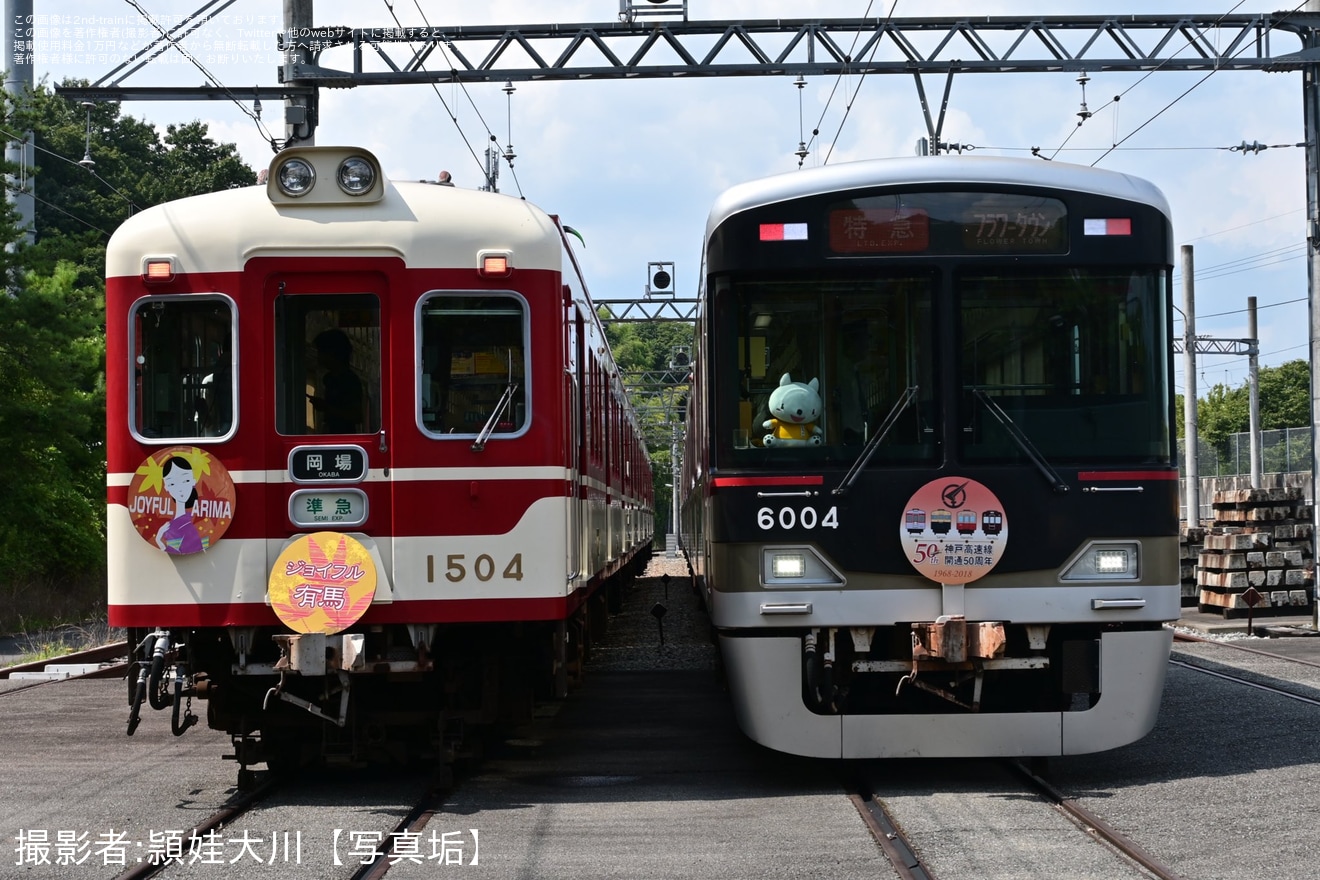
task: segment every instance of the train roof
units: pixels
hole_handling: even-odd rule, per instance
[[[955,156],[931,156],[866,160],[791,172],[734,185],[717,198],[709,215],[706,230],[707,238],[728,218],[743,211],[798,198],[879,186],[906,185],[914,188],[950,184],[1036,186],[1089,193],[1151,205],[1169,216],[1168,200],[1156,186],[1143,179],[1115,171],[1037,159]]]
[[[178,272],[237,272],[252,257],[298,255],[399,257],[412,268],[476,267],[478,250],[511,250],[515,267],[563,270],[563,249],[559,228],[552,218],[530,202],[510,196],[424,182],[384,181],[380,199],[354,201],[344,198],[328,204],[272,199],[269,184],[245,187],[191,197],[155,206],[129,218],[115,231],[107,248],[106,277],[132,276],[141,273],[145,255],[174,255]]]

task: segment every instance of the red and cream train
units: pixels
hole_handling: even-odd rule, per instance
[[[119,227],[107,249],[108,539],[110,623],[128,628],[138,664],[130,680],[129,734],[140,722],[141,703],[172,710],[175,734],[192,725],[191,698],[205,699],[209,726],[231,733],[240,765],[293,763],[316,756],[354,760],[416,752],[451,755],[470,727],[526,712],[535,696],[562,694],[605,616],[609,593],[646,560],[653,532],[651,470],[642,436],[561,224],[524,200],[450,186],[386,180],[376,156],[357,148],[306,147],[277,154],[262,185],[184,199],[142,212]]]

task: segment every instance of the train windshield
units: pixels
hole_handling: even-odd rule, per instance
[[[511,295],[435,293],[421,303],[421,400],[421,423],[424,429],[438,436],[469,437],[485,432],[494,435],[520,432],[527,424],[526,308],[522,298]]]
[[[1024,439],[1051,463],[1115,461],[1167,464],[1171,459],[1167,367],[1170,342],[1164,328],[1164,270],[1117,272],[1113,270],[1048,269],[1018,272],[987,272],[968,269],[955,278],[961,346],[960,457],[967,461],[1025,461]]]
[[[381,365],[380,300],[372,294],[302,294],[281,296],[276,299],[276,342],[277,431],[285,435],[377,433],[380,429]]]
[[[841,277],[836,273],[779,280],[717,281],[716,308],[733,312],[717,319],[715,326],[729,327],[736,337],[717,344],[714,350],[727,353],[728,362],[718,366],[717,446],[726,461],[749,464],[764,463],[769,454],[777,460],[852,461],[892,412],[896,420],[877,449],[874,462],[910,463],[934,460],[938,450],[932,317],[934,273],[908,273],[887,276]],[[904,400],[908,388],[915,388],[915,398]]]
[[[234,307],[228,296],[147,297],[136,305],[132,315],[131,424],[136,435],[145,439],[182,439],[229,436],[234,426],[236,366],[233,357]]]

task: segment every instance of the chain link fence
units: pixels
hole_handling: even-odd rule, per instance
[[[1301,488],[1307,503],[1311,503],[1312,433],[1311,428],[1289,428],[1262,432],[1262,486],[1266,488],[1293,487]],[[1200,505],[1200,521],[1204,524],[1214,520],[1212,504],[1216,490],[1250,488],[1250,433],[1244,432],[1230,436],[1221,449],[1203,440],[1198,441],[1198,469],[1201,480]],[[1180,480],[1180,518],[1186,523],[1186,478]],[[1185,440],[1179,439],[1177,443],[1177,462],[1185,472]]]
[[[1312,463],[1312,429],[1308,427],[1262,431],[1262,473],[1309,473]],[[1198,468],[1200,477],[1250,475],[1250,434],[1245,432],[1231,435],[1222,450],[1203,440],[1198,440]],[[1180,463],[1185,461],[1185,439],[1179,439],[1177,445],[1177,458]]]

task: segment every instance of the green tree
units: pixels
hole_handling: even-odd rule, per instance
[[[37,242],[26,260],[29,267],[49,272],[63,259],[100,275],[106,241],[120,223],[130,215],[149,206],[195,194],[255,183],[255,173],[241,161],[234,144],[217,144],[207,136],[207,127],[200,122],[168,126],[164,138],[152,124],[121,113],[120,104],[108,102],[85,108],[61,97],[39,84],[7,127],[32,130],[37,151],[34,185],[38,205]],[[91,166],[78,162],[77,156],[92,160]]]
[[[1305,360],[1294,360],[1275,367],[1260,368],[1258,375],[1260,430],[1272,430],[1309,426],[1311,418],[1310,407],[1310,366]],[[1231,441],[1232,435],[1250,431],[1250,397],[1249,382],[1234,388],[1218,383],[1197,403],[1197,424],[1200,440],[1214,447],[1221,463],[1226,461],[1232,456]],[[1178,432],[1182,436],[1183,400],[1181,394],[1177,400]],[[1266,470],[1283,468],[1267,454]]]
[[[630,399],[641,415],[643,429],[646,434],[653,472],[657,529],[671,519],[674,477],[672,464],[673,419],[679,416],[678,409],[685,405],[690,386],[688,380],[693,341],[693,325],[675,321],[650,321],[652,322],[606,323],[605,330],[616,362],[625,375],[639,376],[644,373],[656,381],[630,384]],[[687,425],[680,421],[680,433]]]
[[[225,187],[255,183],[255,173],[241,162],[234,145],[214,143],[201,122],[169,127],[163,137],[152,125],[121,113],[118,104],[98,104],[88,110],[57,96],[42,83],[16,109],[6,103],[4,132],[32,131],[37,149],[32,178],[36,199],[35,244],[21,245],[13,210],[6,204],[0,211],[0,277],[8,282],[0,297],[0,449],[0,480],[5,489],[0,495],[0,581],[12,592],[20,585],[98,581],[104,570],[105,467],[104,318],[104,251],[112,231],[132,213],[161,202]],[[78,162],[86,151],[93,164]]]
[[[101,326],[103,302],[98,289],[77,285],[78,270],[63,262],[50,275],[28,274],[17,294],[0,296],[0,440],[5,450],[0,467],[0,562],[10,580],[65,580],[101,570],[104,558],[104,344]]]
[[[1258,376],[1261,428],[1265,430],[1307,426],[1311,424],[1310,399],[1310,367],[1308,361],[1297,359],[1280,365],[1261,369]]]

